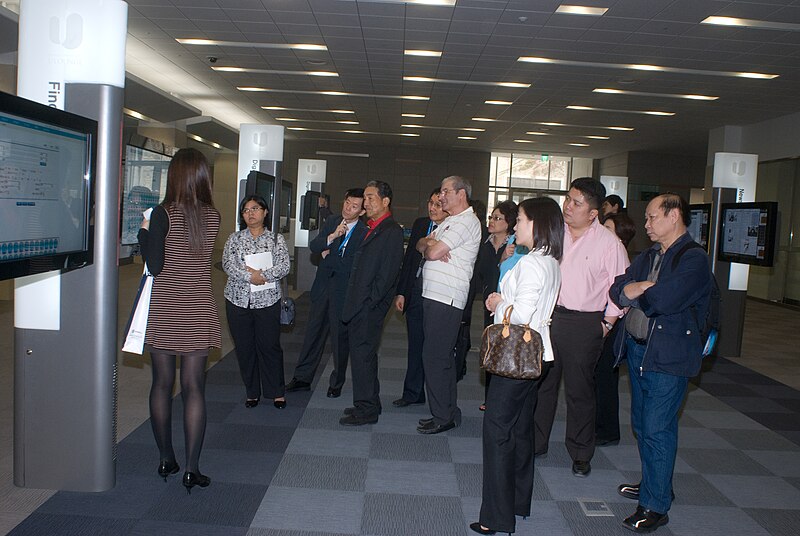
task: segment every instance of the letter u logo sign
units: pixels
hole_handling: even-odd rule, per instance
[[[253,133],[253,143],[257,146],[264,147],[268,144],[268,140],[269,136],[266,132],[262,132],[258,133]]]
[[[65,48],[70,50],[78,48],[82,43],[83,19],[79,14],[73,13],[66,17],[66,21],[65,28],[62,30],[61,20],[57,17],[51,17],[50,20],[49,36],[52,43],[59,44]]]
[[[744,161],[739,161],[737,162],[733,162],[732,165],[732,169],[733,173],[739,176],[743,176],[745,174],[746,170],[746,162]]]

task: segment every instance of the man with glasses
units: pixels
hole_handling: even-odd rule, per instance
[[[333,398],[340,396],[346,375],[347,359],[349,352],[346,334],[334,328],[339,321],[347,283],[354,258],[362,241],[367,228],[360,218],[364,213],[363,204],[364,190],[360,188],[346,190],[341,216],[328,217],[318,235],[308,244],[312,253],[322,255],[310,293],[311,305],[303,346],[292,379],[286,387],[286,391],[308,391],[319,363],[331,325],[334,368],[331,374],[327,396]]]
[[[408,345],[407,359],[408,363],[403,389],[402,397],[393,401],[393,406],[400,407],[425,403],[424,382],[424,373],[422,361],[422,348],[424,339],[423,328],[422,295],[422,255],[415,249],[418,241],[427,236],[440,225],[447,215],[439,198],[440,188],[438,187],[432,191],[427,204],[428,216],[419,218],[414,221],[405,254],[396,292],[395,306],[398,311],[405,314],[407,327]]]
[[[460,176],[451,176],[442,181],[440,195],[442,208],[450,214],[436,230],[418,242],[416,248],[425,260],[422,271],[423,285],[423,314],[424,338],[422,354],[426,388],[432,417],[420,421],[417,431],[424,434],[435,434],[449,430],[459,425],[461,420],[461,412],[457,405],[457,374],[453,354],[464,309],[472,304],[468,302],[470,283],[481,240],[481,224],[470,205],[471,185]]]

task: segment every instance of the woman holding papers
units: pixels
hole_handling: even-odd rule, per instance
[[[206,158],[196,149],[181,149],[172,159],[167,174],[167,187],[164,201],[147,214],[138,233],[142,254],[154,278],[144,344],[151,354],[153,380],[149,399],[152,427],[160,453],[159,475],[165,479],[179,470],[172,444],[171,407],[177,356],[181,356],[180,376],[186,456],[183,483],[189,492],[193,486],[207,487],[211,480],[199,472],[199,458],[204,438],[206,421],[205,386],[205,370],[209,349],[221,347],[220,322],[211,284],[211,260],[214,243],[220,226],[220,216],[213,204],[211,174]]]
[[[262,395],[273,400],[274,407],[281,409],[285,408],[283,354],[280,342],[280,313],[281,291],[279,281],[289,273],[290,265],[288,250],[283,235],[266,231],[270,213],[266,202],[260,195],[248,195],[240,204],[240,231],[231,234],[225,245],[222,263],[228,279],[224,292],[229,327],[234,343],[241,374],[246,388],[245,407],[250,408],[257,406]]]

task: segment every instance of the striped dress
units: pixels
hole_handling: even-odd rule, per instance
[[[205,246],[199,257],[189,252],[187,225],[180,210],[172,205],[166,208],[169,219],[169,230],[165,239],[164,266],[160,274],[154,278],[145,342],[154,349],[179,354],[221,346],[221,330],[217,306],[213,297],[211,279],[211,260],[214,243],[220,227],[220,214],[211,207],[205,207],[206,235]]]

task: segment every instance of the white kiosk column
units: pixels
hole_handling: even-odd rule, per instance
[[[275,177],[273,189],[273,204],[270,208],[272,219],[272,229],[279,229],[280,210],[276,208],[281,206],[281,189],[284,135],[284,126],[251,124],[240,124],[238,164],[237,174],[238,180],[235,213],[237,218],[233,229],[238,231],[239,205],[245,196],[245,187],[248,174],[252,171],[260,171]]]
[[[736,357],[740,356],[749,274],[749,265],[737,263],[730,263],[717,260],[720,210],[720,204],[734,202],[751,202],[755,200],[758,163],[758,155],[748,154],[715,152],[713,175],[713,205],[712,210],[709,253],[720,290],[722,303],[721,308],[721,329],[716,352],[725,357]]]
[[[62,275],[57,272],[15,280],[15,372],[14,481],[17,486],[78,491],[104,491],[115,485],[117,312],[118,268],[117,264],[121,127],[124,80],[125,42],[127,31],[127,3],[115,0],[21,0],[19,24],[18,95],[56,108],[63,109],[98,121],[98,145],[94,215],[94,264]]]

